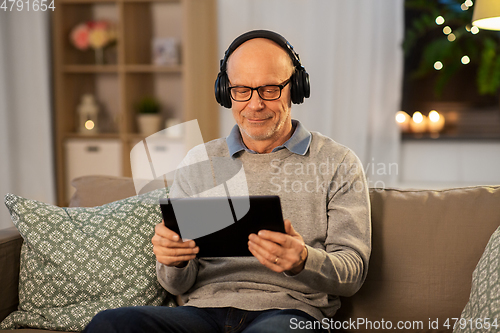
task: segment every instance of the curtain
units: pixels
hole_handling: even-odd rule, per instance
[[[0,229],[12,226],[8,211],[3,203],[3,198],[6,193],[12,193],[33,199],[51,203],[55,203],[55,189],[52,140],[50,99],[49,16],[48,12],[18,11],[14,8],[13,12],[0,10],[0,193],[2,200],[0,204]]]
[[[365,168],[370,186],[384,187],[397,184],[400,140],[394,117],[400,106],[403,63],[402,43],[404,30],[404,0],[218,0],[219,30],[219,52],[221,59],[224,52],[234,38],[244,32],[255,29],[266,29],[273,30],[283,35],[300,55],[302,63],[310,75],[311,85],[311,97],[302,104],[292,106],[292,117],[298,119],[310,130],[320,132],[349,147],[359,156]],[[221,136],[226,136],[234,123],[230,111],[221,108]]]

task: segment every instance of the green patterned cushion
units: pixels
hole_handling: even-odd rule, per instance
[[[154,226],[161,221],[161,213],[159,207],[159,198],[166,197],[166,189],[159,189],[154,191],[97,207],[87,208],[62,208],[8,194],[5,198],[5,203],[11,214],[12,220],[24,239],[21,256],[19,291],[19,308],[5,319],[0,325],[1,329],[28,327],[56,330],[81,331],[96,313],[105,309],[127,306],[152,305],[161,305],[167,295],[166,291],[161,287],[156,278],[155,259],[152,249],[151,239],[154,233]]]
[[[500,332],[500,267],[499,263],[500,255],[500,226],[492,235],[481,258],[478,263],[473,273],[471,291],[469,300],[462,313],[460,320],[455,325],[454,333],[487,332]]]

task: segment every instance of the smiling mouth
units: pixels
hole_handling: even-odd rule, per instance
[[[252,121],[259,122],[268,120],[272,118],[273,117],[266,116],[268,117],[262,118],[257,118],[245,117],[248,121]]]
[[[260,119],[251,119],[247,118],[247,124],[252,125],[258,125],[260,126],[265,124],[269,119],[270,118]]]

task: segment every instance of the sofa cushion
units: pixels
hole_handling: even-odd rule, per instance
[[[104,204],[136,195],[136,194],[133,182],[131,178],[123,177],[105,176],[98,175],[94,176],[85,176],[76,178],[71,181],[71,184],[76,190],[71,199],[69,205],[71,207],[90,207],[99,206]]]
[[[81,331],[95,314],[103,309],[139,305],[161,305],[167,294],[157,281],[151,239],[154,233],[154,226],[162,220],[158,202],[159,198],[167,196],[164,188],[145,194],[110,203],[102,206],[89,208],[62,208],[8,194],[5,198],[5,202],[11,214],[13,222],[25,240],[21,252],[21,261],[19,291],[19,308],[5,319],[0,325],[1,329],[24,327],[31,327],[54,330]]]
[[[372,251],[367,278],[359,292],[352,297],[342,299],[342,304],[335,319],[341,322],[360,319],[373,322],[372,329],[368,326],[360,326],[346,331],[381,332],[373,327],[380,324],[382,319],[396,326],[399,321],[411,325],[408,321],[422,323],[423,329],[432,332],[452,331],[443,326],[447,318],[459,318],[469,296],[472,273],[491,235],[500,224],[500,186],[479,186],[444,190],[420,190],[370,189],[372,213]],[[419,330],[407,329],[408,332],[415,332]],[[437,319],[438,327],[434,327]]]
[[[76,190],[71,199],[69,205],[71,207],[90,207],[99,206],[104,204],[140,194],[146,193],[158,189],[166,187],[162,178],[149,182],[138,194],[136,192],[133,179],[129,177],[121,177],[98,175],[91,175],[89,176],[84,176],[73,179],[71,184]],[[168,180],[168,184],[171,184],[171,180]]]
[[[490,239],[482,256],[473,273],[472,282],[472,286],[469,300],[461,315],[460,321],[455,323],[454,333],[466,333],[492,331],[496,332],[500,331],[500,267],[499,263],[500,255],[500,226],[494,233]]]

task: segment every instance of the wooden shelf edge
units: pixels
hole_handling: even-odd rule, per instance
[[[133,64],[129,65],[125,65],[125,72],[132,73],[167,73],[178,74],[182,73],[183,70],[182,65],[164,66],[155,65],[147,64]]]
[[[145,134],[135,133],[128,133],[126,134],[125,135],[125,140],[130,142],[135,141],[140,141],[148,138],[150,136],[143,135]],[[169,141],[176,142],[184,141],[184,138],[163,136],[157,135],[159,136],[155,136],[155,139],[164,139]]]
[[[81,139],[120,139],[120,134],[116,133],[106,133],[90,134],[70,133],[66,133],[63,135],[63,139],[70,139],[68,138],[74,139],[72,138]]]
[[[117,65],[91,65],[84,64],[80,65],[66,65],[62,66],[62,71],[65,73],[73,73],[77,74],[82,73],[117,73],[121,72],[130,73],[159,73],[180,74],[184,71],[182,65],[168,66],[164,66],[145,64],[134,64],[121,66]]]
[[[118,73],[119,69],[118,65],[89,65],[83,64],[81,65],[65,65],[61,68],[63,68],[63,72],[68,73],[76,73],[74,74],[83,73]]]
[[[81,139],[120,139],[124,141],[139,141],[147,138],[149,136],[135,132],[121,133],[106,133],[88,134],[84,134],[71,132],[67,132],[62,135],[62,139],[74,138]],[[175,141],[182,140],[181,138],[177,138],[165,137],[167,139]]]

